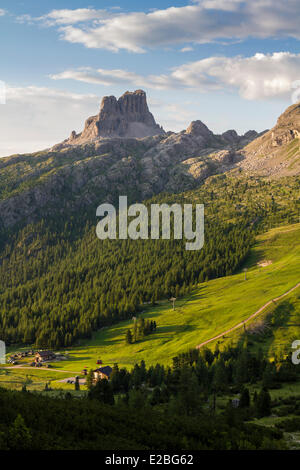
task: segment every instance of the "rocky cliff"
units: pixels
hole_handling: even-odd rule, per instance
[[[30,155],[21,155],[0,159],[0,232],[16,224],[26,224],[55,213],[68,216],[71,211],[90,210],[94,213],[97,206],[104,201],[113,201],[118,194],[129,194],[134,201],[146,199],[163,191],[178,192],[194,188],[203,183],[209,176],[234,169],[244,157],[239,150],[259,135],[253,130],[240,137],[233,129],[220,135],[215,135],[201,120],[193,121],[186,130],[178,133],[166,132],[158,125],[148,109],[145,92],[139,90],[132,93],[127,92],[118,99],[112,96],[103,98],[99,115],[87,119],[83,132],[77,135],[73,130],[70,138],[48,150]]]
[[[299,174],[300,170],[300,163],[299,159],[300,153],[300,102],[289,107],[278,119],[276,124],[272,129],[253,141],[247,145],[243,151],[243,160],[240,166],[246,171],[264,176],[286,176]]]
[[[146,94],[143,90],[137,90],[134,92],[126,92],[118,99],[114,96],[107,96],[103,97],[98,115],[90,117],[86,120],[83,132],[77,135],[74,130],[67,142],[69,144],[79,144],[104,137],[143,138],[149,136],[164,134],[164,130],[157,124],[147,105]]]

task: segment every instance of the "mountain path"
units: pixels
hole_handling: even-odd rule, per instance
[[[280,300],[299,287],[300,287],[300,281],[298,284],[280,296],[273,299],[272,299],[266,303],[259,309],[245,320],[241,322],[233,327],[225,331],[214,337],[207,340],[196,346],[196,349],[199,349],[205,345],[215,340],[220,338],[229,333],[243,326],[248,322],[257,316],[267,307],[273,303],[279,300]]]
[[[42,367],[25,366],[20,365],[17,365],[13,366],[1,367],[0,369],[11,370],[22,369],[35,370],[33,371],[39,370],[43,371],[54,372],[69,373],[78,375],[82,374],[80,372],[72,371],[61,369],[50,368]]]

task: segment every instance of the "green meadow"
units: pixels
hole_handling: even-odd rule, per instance
[[[70,376],[70,373],[57,372],[46,369],[35,370],[33,367],[32,370],[26,369],[22,369],[10,368],[9,367],[0,370],[0,387],[4,387],[9,388],[15,390],[21,390],[24,385],[26,385],[26,388],[31,391],[39,391],[44,389],[46,383],[53,383],[58,380],[61,380]],[[60,384],[57,382],[56,387]]]
[[[170,301],[161,302],[157,307],[147,308],[141,315],[146,319],[154,319],[157,324],[157,331],[137,343],[128,345],[125,341],[126,330],[134,325],[132,320],[119,323],[114,326],[102,329],[94,334],[92,339],[84,342],[79,346],[68,351],[70,360],[55,364],[55,367],[80,372],[83,367],[95,367],[96,360],[101,359],[105,365],[111,365],[115,363],[130,368],[137,362],[143,359],[148,366],[158,362],[162,364],[171,364],[172,357],[232,327],[246,319],[268,301],[283,294],[296,285],[300,279],[300,224],[295,224],[274,229],[258,237],[251,254],[245,264],[247,268],[247,280],[242,270],[236,274],[203,283],[188,296],[177,300],[174,312]],[[272,263],[262,267],[258,265],[263,262]],[[296,299],[298,289],[290,296]]]
[[[28,375],[31,381],[27,389],[42,389],[47,381],[51,381],[51,387],[66,389],[75,387],[57,381],[81,372],[83,368],[95,368],[97,360],[102,360],[103,365],[112,365],[117,362],[120,367],[132,368],[136,362],[144,360],[148,366],[158,363],[171,366],[173,357],[179,353],[184,352],[236,325],[247,318],[270,300],[283,294],[296,285],[300,279],[300,223],[273,229],[257,238],[256,243],[243,268],[247,268],[246,279],[243,269],[233,275],[213,280],[200,284],[190,295],[176,301],[174,311],[171,302],[166,300],[154,307],[146,306],[145,311],[140,314],[146,319],[156,320],[158,331],[133,344],[126,344],[125,339],[126,330],[133,327],[133,320],[121,322],[111,327],[104,328],[95,333],[91,340],[81,341],[80,345],[67,350],[67,361],[52,363],[52,368],[62,370],[58,373],[50,369],[37,370],[13,369],[7,367],[5,371],[1,371],[0,384],[19,389]],[[274,352],[274,344],[290,343],[291,339],[300,336],[300,327],[292,325],[298,322],[300,326],[299,288],[277,304],[288,302],[293,304],[292,309],[287,321],[293,324],[289,327],[276,329],[272,337],[268,338],[263,344],[266,353]],[[242,328],[220,339],[219,343],[235,342],[243,332]],[[271,309],[266,309],[259,317],[269,314]],[[215,347],[212,342],[209,347]]]

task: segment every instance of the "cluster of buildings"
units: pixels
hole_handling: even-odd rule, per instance
[[[60,356],[49,350],[43,350],[35,352],[31,349],[30,351],[22,352],[11,356],[11,360],[14,361],[17,359],[26,358],[24,357],[34,356],[34,362],[31,363],[31,365],[36,367],[40,367],[43,363],[61,359],[65,357]],[[98,368],[93,371],[94,375],[94,380],[96,381],[100,379],[104,379],[109,380],[113,369],[109,366],[103,366]],[[88,371],[87,369],[83,369],[82,374],[87,376]],[[96,364],[102,364],[102,361],[98,360]]]
[[[56,354],[55,354],[51,351],[47,351],[40,351],[36,352],[35,357],[35,363],[39,363],[52,361],[56,359]]]

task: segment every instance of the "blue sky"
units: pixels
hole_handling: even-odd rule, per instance
[[[34,1],[18,2],[2,0],[0,8],[0,80],[6,84],[6,104],[0,104],[0,156],[37,150],[48,147],[66,138],[73,129],[80,132],[87,117],[98,112],[102,95],[120,95],[126,91],[142,88],[147,92],[149,105],[156,119],[167,130],[178,131],[187,127],[192,120],[201,119],[217,134],[234,127],[240,134],[250,129],[262,130],[273,126],[279,114],[295,100],[295,84],[300,78],[299,22],[300,6],[298,0],[261,0],[241,1],[237,0],[151,1],[100,1],[93,3],[82,1]]]

